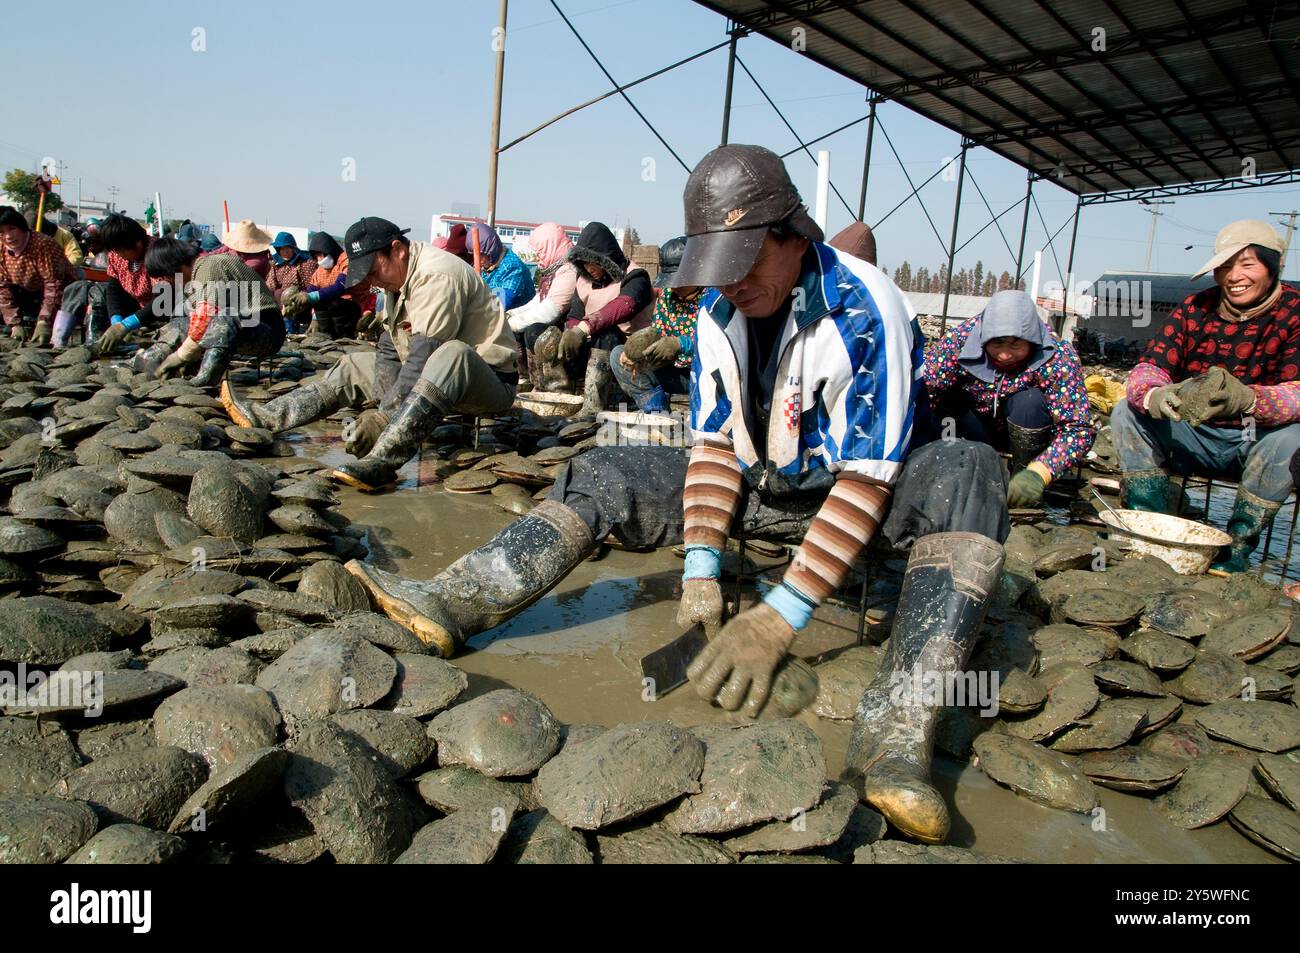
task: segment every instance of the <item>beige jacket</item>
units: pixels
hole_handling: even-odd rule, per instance
[[[516,342],[496,297],[470,265],[453,255],[424,242],[412,241],[410,245],[408,270],[405,282],[397,295],[385,295],[385,321],[401,361],[407,360],[411,335],[420,335],[442,341],[459,340],[470,346],[492,367],[504,373],[515,372]]]

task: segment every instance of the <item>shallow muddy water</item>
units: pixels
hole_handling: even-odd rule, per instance
[[[544,700],[562,722],[606,725],[645,720],[667,720],[685,726],[737,718],[698,699],[687,685],[653,701],[643,697],[639,659],[681,633],[674,622],[682,562],[667,549],[644,555],[611,549],[602,559],[583,562],[550,593],[508,623],[476,637],[454,662],[469,674],[471,695],[507,685],[532,692]],[[1199,831],[1184,831],[1167,824],[1148,799],[1099,788],[1104,813],[1094,818],[1041,807],[996,785],[979,770],[939,754],[935,777],[953,809],[952,844],[1036,862],[1205,863],[1269,863],[1279,859],[1252,844],[1224,822]],[[371,496],[340,487],[343,511],[356,523],[367,527],[375,564],[414,578],[428,578],[469,549],[487,540],[515,517],[497,508],[489,495],[450,494],[437,488],[428,459],[407,464],[399,491]],[[796,653],[808,657],[856,643],[857,610],[823,606],[795,646]],[[850,726],[804,714],[800,716],[823,739],[829,777],[840,774]],[[325,424],[299,444],[300,451],[332,464],[347,460],[337,440],[337,425]],[[752,588],[743,595],[745,605],[754,599]]]

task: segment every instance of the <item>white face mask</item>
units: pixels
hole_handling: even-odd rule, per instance
[[[326,256],[318,260],[319,266],[325,269],[331,269],[335,264],[336,259],[332,256]]]

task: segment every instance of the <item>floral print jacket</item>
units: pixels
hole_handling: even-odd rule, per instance
[[[1005,416],[1005,398],[1033,387],[1042,391],[1056,429],[1053,441],[1036,461],[1048,469],[1054,478],[1059,477],[1081,461],[1092,446],[1095,435],[1091,420],[1091,412],[1080,363],[1072,345],[1057,339],[1055,353],[1043,365],[1008,376],[999,376],[991,383],[984,382],[966,372],[958,362],[964,344],[978,323],[978,318],[971,318],[941,338],[932,359],[926,361],[925,377],[932,407],[936,409],[953,388],[959,388],[968,396],[973,410],[979,414],[996,418]]]

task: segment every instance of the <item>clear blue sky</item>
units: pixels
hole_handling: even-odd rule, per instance
[[[75,202],[75,179],[81,175],[85,195],[106,198],[108,185],[118,185],[120,205],[137,216],[157,189],[170,215],[215,223],[226,197],[233,217],[316,227],[322,203],[326,228],[339,234],[361,214],[388,216],[427,239],[430,214],[464,202],[485,206],[497,3],[492,0],[388,0],[357,5],[330,1],[91,3],[71,0],[56,10],[21,3],[6,10],[8,81],[36,94],[8,97],[0,121],[0,165],[34,170],[44,155],[66,162],[64,195]],[[636,225],[644,241],[660,242],[682,231],[681,194],[686,174],[621,99],[614,97],[556,124],[501,157],[498,217]],[[607,82],[545,0],[512,0],[501,138],[506,142],[550,116],[608,89]],[[687,0],[560,0],[562,7],[617,80],[627,81],[724,39],[725,20]],[[741,56],[806,140],[865,114],[864,90],[766,39],[751,36],[740,43]],[[633,90],[632,98],[689,165],[718,143],[726,59],[722,50]],[[1176,200],[1159,222],[1152,269],[1191,272],[1208,256],[1216,230],[1227,221],[1300,206],[1300,184]],[[1142,268],[1151,216],[1132,203],[1084,209],[1074,272],[1088,280],[1104,269]],[[922,181],[958,149],[958,136],[891,103],[879,115],[914,182]],[[882,264],[939,265],[944,248],[913,200],[878,230]],[[738,69],[731,138],[787,152],[798,144]],[[984,150],[973,150],[967,166],[998,212],[1024,195],[1025,171]],[[873,224],[910,190],[878,128],[865,220]],[[865,139],[865,122],[814,147],[832,150],[832,180],[856,209]],[[980,260],[997,272],[1013,268],[1013,257],[991,227],[958,255],[957,269]],[[922,192],[944,243],[951,227],[955,183],[937,179]],[[1073,211],[1074,196],[1045,182],[1034,187],[1047,225],[1053,232]],[[969,179],[963,202],[962,242],[990,218]],[[799,153],[786,162],[810,207],[815,187],[815,164]],[[1032,209],[1026,260],[1047,236]],[[829,232],[848,224],[849,213],[832,197]],[[1018,238],[1019,209],[1001,219],[1013,251]],[[205,30],[206,52],[192,50],[195,27]],[[355,159],[356,181],[342,181],[343,162]],[[646,158],[655,160],[655,180],[642,178]],[[1069,229],[1057,240],[1063,268]],[[1056,275],[1049,253],[1044,274]]]

